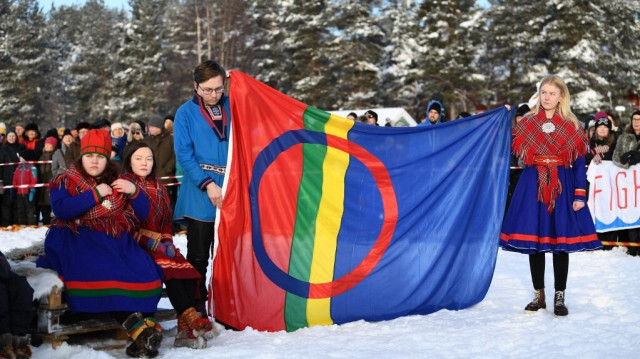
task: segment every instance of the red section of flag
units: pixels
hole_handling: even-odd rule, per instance
[[[284,330],[284,302],[285,292],[270,281],[263,273],[253,254],[251,238],[251,221],[248,189],[252,175],[252,166],[257,156],[273,139],[290,130],[303,129],[303,114],[307,105],[291,98],[238,71],[231,71],[230,95],[233,147],[225,196],[234,200],[225,200],[221,209],[220,224],[218,231],[219,240],[212,279],[215,318],[237,329],[243,329],[249,320],[257,329],[273,331]],[[281,154],[265,173],[262,181],[260,194],[260,214],[265,245],[271,259],[284,271],[288,269],[289,252],[281,248],[290,248],[295,216],[297,193],[302,167],[301,145],[297,145]],[[281,246],[279,251],[269,251],[269,241],[288,241],[288,246]],[[269,192],[261,188],[275,188]],[[283,222],[287,225],[274,225]]]

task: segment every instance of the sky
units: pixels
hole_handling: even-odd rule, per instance
[[[41,8],[47,13],[53,4],[57,7],[64,5],[70,6],[71,5],[81,5],[85,3],[85,0],[38,0]],[[128,2],[128,0],[104,0],[105,5],[118,9],[124,8],[128,10],[130,9]]]
[[[565,301],[570,312],[567,317],[554,317],[552,305],[553,289],[553,275],[551,255],[547,256],[545,279],[547,286],[547,309],[531,314],[525,314],[524,307],[531,299],[532,288],[527,255],[495,249],[498,253],[493,280],[484,301],[467,309],[456,311],[443,310],[429,315],[416,315],[378,322],[357,321],[341,325],[317,326],[292,332],[261,332],[248,328],[242,331],[226,330],[218,325],[220,336],[208,342],[205,349],[198,350],[173,347],[176,321],[161,322],[165,329],[158,359],[259,358],[269,359],[288,358],[351,358],[355,359],[386,358],[442,358],[453,359],[486,358],[506,359],[511,358],[637,358],[640,341],[640,283],[636,274],[640,272],[640,257],[627,256],[625,248],[570,254],[569,278]],[[124,341],[116,342],[93,336],[93,340],[72,345],[66,343],[54,350],[50,343],[34,348],[33,359],[127,359],[124,349],[101,351],[92,350],[93,346],[126,345]],[[6,253],[34,245],[41,246],[47,230],[42,227],[37,229],[28,228],[13,232],[0,230],[0,250]],[[175,235],[174,242],[186,254],[186,234]],[[159,307],[170,308],[169,300],[163,299]],[[35,288],[49,285],[43,280],[39,284],[31,283]],[[12,262],[13,268],[30,264]]]

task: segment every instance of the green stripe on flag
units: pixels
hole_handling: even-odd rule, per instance
[[[323,163],[327,150],[326,146],[314,144],[303,144],[303,169],[299,187],[296,212],[296,220],[294,228],[289,266],[289,275],[305,282],[309,281],[313,253],[316,221],[319,206],[322,195],[323,171]],[[306,314],[307,299],[287,292],[285,300],[285,323],[287,331],[291,331],[308,326]],[[324,132],[324,127],[329,119],[330,114],[309,106],[303,115],[303,121],[306,129],[311,131]]]

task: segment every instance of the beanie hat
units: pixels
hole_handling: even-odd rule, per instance
[[[95,129],[99,129],[105,127],[111,128],[111,124],[105,116],[99,116],[93,123],[92,127]]]
[[[111,124],[111,128],[110,126],[111,131],[114,131],[116,129],[124,129],[121,123],[119,122],[118,122]]]
[[[33,123],[29,123],[23,128],[25,128],[25,132],[32,130],[33,130],[39,133],[39,130],[37,124]]]
[[[75,129],[79,131],[79,130],[84,129],[91,129],[91,124],[89,122],[83,121],[78,123],[77,124]]]
[[[164,119],[161,117],[157,115],[154,115],[150,117],[148,124],[151,128],[151,126],[159,128],[164,128]]]
[[[93,129],[88,131],[86,135],[81,139],[81,156],[92,153],[96,153],[105,156],[108,160],[111,155],[111,140],[110,136],[108,132],[104,130]]]
[[[432,102],[428,108],[427,113],[432,110],[436,110],[439,113],[441,113],[441,105],[437,102]]]
[[[608,114],[604,112],[598,112],[595,116],[594,120],[595,122],[595,126],[596,128],[602,125],[607,126],[611,131],[612,125],[611,121],[608,118]]]
[[[54,137],[47,137],[44,142],[46,144],[50,144],[55,148],[57,146],[58,140]]]

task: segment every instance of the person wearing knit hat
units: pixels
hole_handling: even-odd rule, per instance
[[[123,124],[119,122],[116,122],[111,125],[111,129],[112,149],[114,151],[114,155],[111,160],[119,161],[121,160],[123,151],[126,145],[127,139],[124,129]]]
[[[68,147],[64,154],[65,168],[70,168],[71,164],[75,162],[80,158],[81,140],[91,128],[91,124],[85,121],[81,121],[76,124],[75,129],[77,131],[77,135],[78,136],[74,135],[74,140],[72,144]]]
[[[105,283],[109,283],[109,290],[92,291],[90,297],[82,290],[65,292],[67,305],[72,312],[112,312],[124,327],[132,341],[125,351],[129,357],[157,356],[162,339],[162,328],[152,316],[145,317],[141,313],[155,313],[162,293],[163,272],[155,262],[138,244],[132,233],[135,224],[147,217],[149,206],[147,198],[135,184],[119,177],[119,167],[108,159],[111,149],[111,139],[108,132],[102,129],[95,129],[89,131],[81,140],[81,159],[50,182],[50,202],[55,218],[46,234],[44,242],[44,254],[36,262],[37,267],[53,269],[69,283],[79,283],[82,288],[97,288]],[[116,312],[135,313],[128,317]]]
[[[51,137],[47,137],[44,142],[45,146],[50,145],[52,149],[55,149],[57,145],[58,141],[57,138],[53,137],[49,136]]]
[[[430,124],[432,125],[437,124],[442,122],[443,118],[443,107],[440,101],[434,100],[428,104],[426,112],[427,118],[428,121],[425,121],[419,125],[426,125]]]
[[[49,183],[53,178],[53,174],[52,165],[47,162],[52,161],[59,140],[53,134],[44,139],[44,143],[42,152],[38,160],[48,163],[42,163],[37,165],[38,181],[40,183]],[[51,221],[51,215],[50,192],[48,188],[44,188],[37,191],[37,197],[36,218],[42,218],[42,225],[49,225]]]
[[[597,164],[601,163],[602,160],[611,161],[616,147],[616,137],[612,130],[612,123],[609,119],[606,113],[601,113],[604,115],[597,114],[595,118],[594,133],[590,140],[590,150],[585,156],[587,165],[592,163]],[[601,240],[608,240],[610,239],[605,239],[601,238]]]
[[[607,126],[611,131],[612,127],[612,123],[610,119],[609,120],[609,115],[605,112],[601,111],[596,114],[594,118],[596,130],[598,126],[603,125]]]

